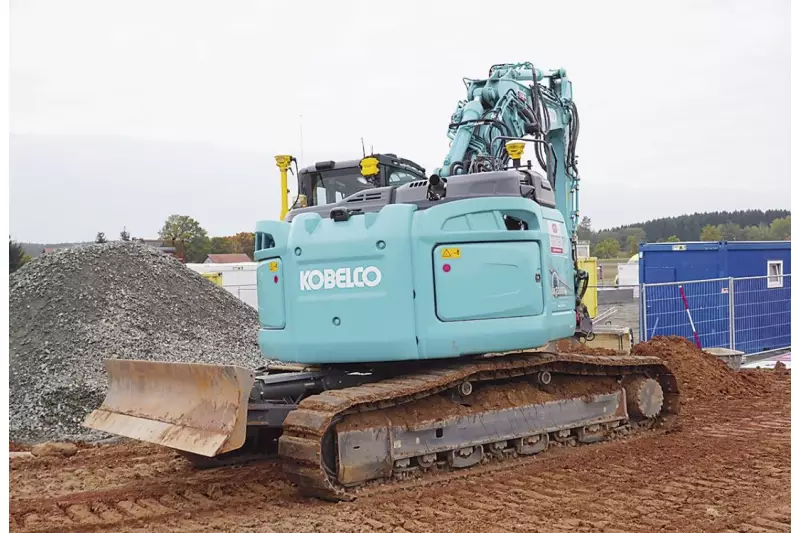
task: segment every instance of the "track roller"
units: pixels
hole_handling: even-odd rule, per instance
[[[547,449],[549,441],[548,434],[544,433],[545,434],[535,435],[514,440],[514,445],[518,454],[521,455],[531,455],[542,452]]]
[[[449,466],[456,468],[464,468],[472,466],[479,463],[483,458],[483,446],[470,446],[463,448],[448,452],[447,456]]]

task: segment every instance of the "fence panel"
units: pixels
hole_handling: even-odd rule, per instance
[[[655,336],[666,335],[677,335],[695,341],[692,323],[703,348],[720,347],[736,349],[750,355],[765,351],[791,347],[791,276],[783,275],[652,284],[643,285],[640,300],[640,340],[647,340]]]
[[[640,336],[640,340],[647,340],[655,336],[677,335],[695,341],[695,331],[703,348],[718,347],[731,348],[731,324],[730,317],[731,307],[729,298],[730,284],[728,279],[718,279],[675,283],[648,284],[642,287],[642,297],[639,304],[643,306]]]
[[[733,340],[734,348],[749,354],[770,350],[789,347],[791,343],[791,283],[790,274],[779,276],[739,278],[733,280],[734,325]]]

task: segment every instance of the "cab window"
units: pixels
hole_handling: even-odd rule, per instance
[[[388,181],[388,185],[399,185],[407,183],[419,179],[419,178],[412,174],[406,171],[397,169],[390,170]]]
[[[324,205],[333,204],[343,199],[345,194],[332,188],[326,188],[324,185],[325,181],[319,181],[315,189],[315,205]]]

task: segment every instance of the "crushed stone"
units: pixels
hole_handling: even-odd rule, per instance
[[[238,365],[252,369],[265,363],[257,343],[258,319],[256,310],[188,268],[172,257],[140,243],[115,242],[82,246],[53,252],[28,263],[10,276],[10,316],[9,333],[10,439],[22,443],[32,443],[50,440],[93,440],[110,436],[80,426],[86,415],[101,404],[107,389],[107,378],[103,360],[109,358]]]

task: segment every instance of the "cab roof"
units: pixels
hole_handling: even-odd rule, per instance
[[[320,161],[300,169],[299,173],[308,173],[336,169],[359,168],[360,163],[363,158],[357,159],[338,161]],[[407,167],[424,175],[425,169],[413,161],[399,157],[396,154],[389,153],[385,154],[372,154],[368,156],[378,159],[380,164],[402,167]]]

